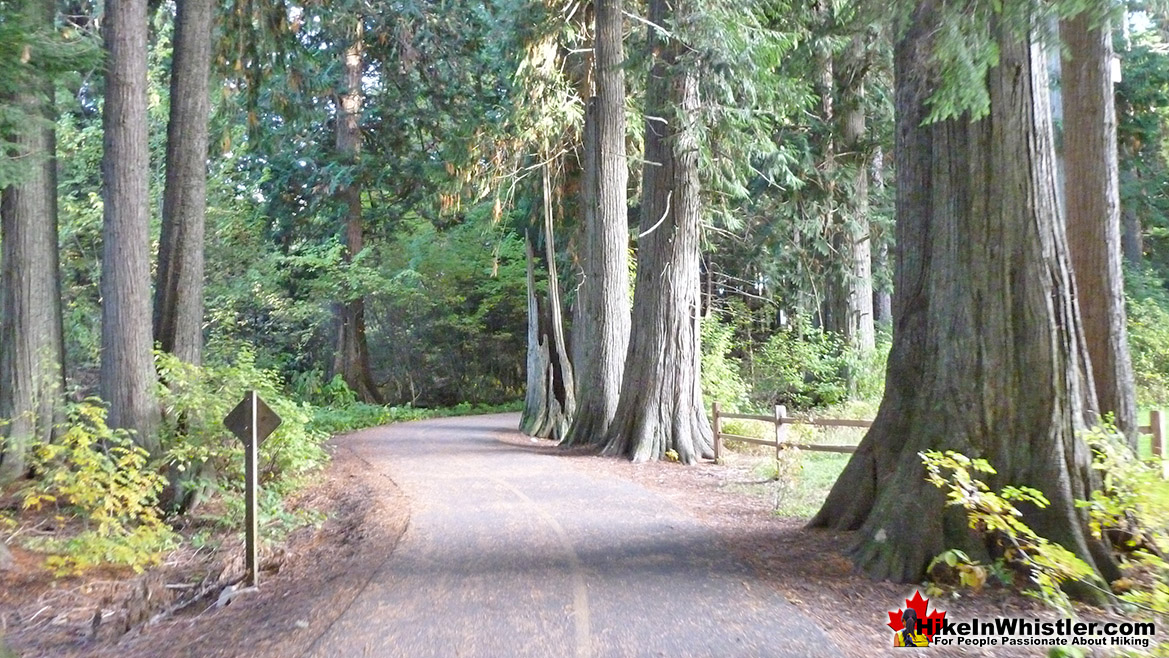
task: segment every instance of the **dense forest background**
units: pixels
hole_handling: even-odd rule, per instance
[[[326,459],[321,444],[330,433],[415,416],[422,409],[523,404],[525,432],[634,458],[694,462],[711,454],[710,403],[731,411],[786,409],[873,418],[895,373],[924,373],[936,355],[962,364],[961,347],[1015,346],[978,333],[987,325],[1010,337],[1041,335],[1023,301],[936,354],[890,353],[894,321],[910,337],[912,312],[893,289],[927,230],[954,219],[954,235],[982,220],[969,207],[928,221],[905,208],[962,181],[961,166],[1004,177],[1018,172],[974,148],[925,157],[908,138],[992,140],[976,130],[1002,117],[1000,61],[1031,71],[1016,41],[1045,47],[1050,88],[1028,89],[1026,113],[1054,113],[1056,183],[1088,171],[1076,131],[1063,132],[1065,116],[1103,94],[1062,82],[1061,72],[1086,51],[1060,50],[1052,27],[1085,13],[1079,7],[1004,13],[981,2],[935,17],[858,2],[662,2],[346,0],[336,2],[0,0],[0,189],[4,189],[0,293],[0,418],[6,419],[0,478],[27,508],[69,499],[79,517],[102,521],[64,565],[145,559],[177,540],[164,520],[214,496],[239,508],[239,446],[219,422],[247,388],[259,388],[286,422],[264,449],[267,515],[280,519],[281,496]],[[1096,372],[1095,391],[1128,395],[1111,410],[1134,446],[1133,396],[1142,414],[1169,401],[1169,13],[1136,3],[1099,12],[1090,23],[1115,53],[1115,148],[1097,160],[1119,183],[1116,232],[1094,241],[1123,254],[1123,281],[1065,290],[1062,270],[1043,292],[1122,318],[1119,348],[1135,386]],[[1064,235],[1047,220],[1084,207],[1078,198],[1040,208],[1041,238],[1012,232],[1035,219],[1004,192],[1006,225],[988,224],[984,262],[969,254],[920,266],[951,286],[930,299],[930,322],[961,328],[965,285],[995,290],[994,268],[1013,269],[1004,297],[1036,300],[1030,269],[1064,257]],[[1080,450],[1079,385],[1078,372],[1051,385],[1056,429],[1035,440]],[[902,537],[920,554],[872,557],[878,574],[913,580],[942,548],[938,537]],[[894,399],[859,454],[898,455],[880,447],[899,416],[925,437],[932,406],[894,412]],[[1019,341],[1016,381],[979,385],[988,418],[1011,405],[1035,348]],[[1050,324],[1071,346],[1052,360],[1072,372],[1079,354],[1079,310]],[[899,50],[932,20],[942,28],[919,72]],[[816,523],[857,530],[868,516],[829,500]],[[995,457],[994,422],[973,430],[958,423],[940,426]],[[1085,475],[1084,491],[1068,491],[1057,530],[1088,525],[1071,501],[1093,488]],[[920,73],[932,89],[914,96],[896,84],[895,69]],[[906,195],[905,166],[913,177],[932,167],[937,186]],[[1000,239],[1027,262],[993,262]],[[1030,136],[1046,167],[1046,123]],[[997,419],[1022,435],[1034,417]],[[1042,472],[1022,466],[1013,476],[1042,481]],[[1087,62],[1114,64],[1106,48]],[[939,344],[922,330],[921,349]]]
[[[550,160],[555,249],[565,308],[571,310],[581,281],[579,185],[592,30],[589,6],[495,2],[470,7],[284,4],[262,9],[245,3],[220,7],[214,35],[206,214],[206,361],[221,364],[249,352],[259,368],[274,370],[295,397],[320,402],[345,393],[334,378],[335,306],[339,300],[364,299],[368,360],[377,401],[424,406],[515,401],[524,395],[527,308],[524,239],[534,229],[538,262],[544,253],[540,162]],[[893,170],[890,31],[856,8],[843,4],[822,12],[767,5],[749,20],[767,29],[766,43],[745,43],[730,32],[746,18],[719,8],[707,26],[712,70],[704,102],[702,286],[706,391],[729,407],[814,406],[880,393],[880,352],[887,344],[890,316]],[[57,15],[52,29],[27,30],[17,19],[19,3],[6,3],[7,55],[15,62],[42,43],[62,70],[53,71],[61,284],[67,380],[79,394],[96,392],[100,347],[102,80],[97,40],[102,13],[82,3]],[[1133,11],[1115,34],[1122,76],[1116,88],[1130,331],[1142,406],[1161,404],[1168,394],[1162,335],[1169,270],[1165,184],[1166,34],[1155,14]],[[151,8],[148,107],[152,253],[158,253],[176,6],[166,1]],[[361,156],[354,160],[336,149],[336,111],[355,14],[361,18]],[[642,54],[628,48],[631,215],[637,212]],[[359,186],[364,245],[348,256],[344,233],[346,208],[336,191]],[[871,326],[858,327],[838,298],[871,290]],[[644,41],[646,24],[628,20],[626,41]],[[6,88],[19,90],[29,72],[12,65]],[[3,170],[9,183],[21,179],[19,158],[10,156]],[[870,266],[855,268],[854,242],[864,242]],[[536,286],[546,286],[547,266],[537,262]],[[752,62],[731,51],[737,45],[749,45]],[[8,123],[28,119],[8,108]]]

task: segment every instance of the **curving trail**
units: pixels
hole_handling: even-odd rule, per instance
[[[842,655],[823,631],[776,592],[756,580],[750,568],[721,549],[713,532],[663,498],[632,482],[589,474],[552,455],[497,440],[519,424],[515,413],[405,423],[356,433],[339,441],[398,484],[411,500],[411,523],[395,550],[352,603],[306,652],[306,656],[511,657],[709,656],[718,658],[780,656],[807,658]]]

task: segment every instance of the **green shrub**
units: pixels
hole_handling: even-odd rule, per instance
[[[849,374],[852,367],[849,351],[843,341],[836,335],[811,326],[810,321],[805,318],[774,333],[755,354],[751,399],[755,405],[767,408],[781,403],[792,409],[803,409],[840,403],[849,397]]]
[[[1169,311],[1152,297],[1140,300],[1130,300],[1128,307],[1128,337],[1137,389],[1137,398],[1141,405],[1169,405]]]
[[[110,429],[106,424],[106,409],[99,400],[91,399],[69,406],[56,443],[36,445],[33,449],[31,467],[41,475],[23,490],[23,504],[26,509],[39,509],[48,504],[54,505],[59,521],[76,520],[82,530],[69,536],[34,542],[33,547],[52,553],[46,564],[59,575],[78,572],[88,567],[105,563],[130,566],[138,571],[157,561],[162,552],[174,546],[177,536],[162,520],[157,504],[166,482],[165,478],[149,466],[147,453],[134,443],[128,431]]]
[[[1160,478],[1160,464],[1141,462],[1114,427],[1096,428],[1085,437],[1094,452],[1093,468],[1102,474],[1102,487],[1092,493],[1088,501],[1079,501],[1079,506],[1088,508],[1092,534],[1110,543],[1117,551],[1123,576],[1112,584],[1113,589],[1134,615],[1162,626],[1169,622],[1169,566],[1163,557],[1169,550],[1169,483]],[[1163,641],[1145,655],[1169,655],[1169,642]]]
[[[701,322],[701,383],[705,402],[708,406],[717,401],[727,412],[738,412],[746,408],[748,401],[747,387],[742,377],[738,360],[730,356],[733,346],[734,327],[721,322],[716,318],[712,317]]]
[[[947,505],[958,506],[966,510],[969,528],[999,546],[998,564],[989,568],[990,572],[1001,574],[1012,573],[1004,565],[1012,567],[1014,571],[1026,575],[1031,583],[1013,583],[1031,587],[1022,591],[1064,612],[1071,612],[1070,600],[1061,586],[1066,581],[1089,583],[1097,579],[1092,568],[1067,549],[1038,535],[1020,519],[1022,515],[1012,501],[1021,501],[1043,509],[1050,504],[1040,491],[1029,487],[1007,486],[995,494],[975,473],[995,474],[993,467],[984,459],[972,459],[953,451],[928,451],[919,454],[926,467],[928,481],[947,492]],[[965,572],[970,573],[980,566],[966,558],[963,562]]]
[[[201,489],[212,486],[243,489],[243,444],[223,426],[222,420],[244,397],[248,390],[254,390],[282,419],[281,425],[261,444],[259,454],[262,486],[284,491],[291,487],[294,477],[326,463],[327,455],[321,445],[329,434],[313,427],[314,409],[308,403],[296,401],[286,396],[276,371],[257,367],[253,353],[242,348],[231,362],[195,367],[165,353],[157,353],[156,360],[160,377],[159,398],[165,413],[161,433],[166,461],[176,470],[187,475],[182,480],[183,487]]]

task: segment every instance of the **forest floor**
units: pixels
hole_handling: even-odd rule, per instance
[[[180,555],[141,576],[115,572],[91,573],[84,577],[53,581],[30,553],[16,552],[14,564],[0,571],[0,632],[21,656],[115,656],[122,658],[157,656],[308,656],[341,617],[348,612],[390,557],[410,522],[408,513],[420,502],[405,495],[380,467],[371,466],[359,443],[340,436],[331,443],[334,459],[318,481],[301,494],[295,504],[323,511],[328,519],[321,527],[297,530],[284,548],[265,557],[260,591],[242,594],[224,607],[215,606],[222,590],[210,589],[193,603],[164,616],[158,613],[193,595],[186,586],[201,579],[224,584],[241,565],[221,557],[217,563],[200,562],[198,556]],[[775,591],[818,625],[845,655],[859,657],[892,654],[888,618],[917,587],[871,581],[855,572],[841,551],[850,543],[849,534],[804,529],[805,519],[777,516],[769,484],[760,480],[757,457],[732,453],[724,463],[685,467],[670,463],[640,465],[557,449],[551,442],[534,440],[514,432],[491,429],[492,454],[513,454],[519,459],[556,460],[556,468],[566,467],[577,477],[627,481],[713,531],[720,548],[751,566],[754,577],[743,581],[744,589]],[[956,620],[1009,616],[1049,618],[1055,616],[1031,600],[1006,590],[987,589],[980,593],[930,602]],[[1035,648],[933,649],[933,655],[1038,656],[1044,652]],[[722,611],[697,610],[694,614],[711,615]],[[1087,617],[1103,616],[1094,610],[1085,610]]]

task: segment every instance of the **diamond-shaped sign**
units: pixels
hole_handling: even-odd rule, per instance
[[[258,443],[262,443],[282,422],[281,418],[261,399],[255,391],[249,391],[244,398],[224,419],[224,425],[244,442],[245,446],[249,444],[253,435],[253,403],[255,407],[255,433]]]

